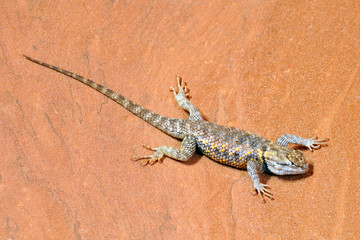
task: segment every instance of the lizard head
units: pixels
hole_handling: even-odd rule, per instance
[[[262,157],[264,165],[265,170],[267,170],[274,174],[279,175],[289,175],[302,174],[308,172],[309,166],[304,155],[302,151],[296,150],[286,147],[277,144],[272,141],[267,148],[263,153],[263,157]]]

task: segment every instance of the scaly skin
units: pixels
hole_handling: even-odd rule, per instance
[[[162,146],[155,148],[143,146],[156,152],[152,155],[138,157],[134,157],[133,160],[142,160],[141,165],[153,164],[166,156],[179,161],[187,161],[195,154],[196,146],[208,157],[216,162],[234,167],[240,169],[247,169],[247,170],[254,184],[254,188],[265,203],[264,196],[274,199],[268,188],[268,186],[260,182],[259,173],[265,172],[280,175],[287,175],[302,174],[308,172],[308,164],[303,153],[286,146],[290,143],[301,145],[308,147],[311,151],[318,148],[325,143],[328,139],[316,140],[316,137],[305,139],[299,136],[287,134],[280,137],[276,143],[268,140],[251,132],[204,121],[199,110],[187,99],[188,93],[185,84],[178,75],[177,77],[178,87],[178,92],[173,88],[169,89],[174,92],[175,98],[181,107],[185,110],[189,112],[189,119],[177,119],[165,117],[155,113],[135,103],[121,95],[105,87],[79,75],[49,64],[34,59],[24,55],[25,58],[33,62],[51,69],[70,77],[96,90],[118,103],[126,109],[148,123],[174,137],[182,140],[181,149],[169,146]]]

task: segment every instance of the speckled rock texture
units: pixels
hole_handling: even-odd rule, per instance
[[[359,166],[360,86],[360,9],[358,1],[285,1],[72,1],[2,1],[0,7],[0,239],[360,239],[360,170]],[[25,60],[22,53],[83,75],[111,88],[147,108],[170,117],[186,118],[187,114],[179,108],[169,88],[176,85],[176,75],[180,74],[188,84],[192,101],[200,110],[206,120],[255,132],[269,139],[276,139],[283,134],[288,133],[309,137],[330,137],[329,145],[313,152],[303,151],[311,165],[311,172],[303,176],[282,177],[263,175],[261,180],[270,185],[275,199],[263,204],[259,197],[251,195],[252,184],[247,172],[220,165],[199,154],[186,164],[165,158],[162,164],[142,167],[130,160],[132,156],[150,153],[142,145],[158,146],[165,145],[180,146],[180,142],[148,125],[99,93],[69,78]]]

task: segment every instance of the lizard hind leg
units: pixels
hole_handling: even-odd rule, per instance
[[[181,149],[180,150],[174,147],[168,146],[162,146],[155,148],[150,147],[144,145],[145,148],[155,151],[156,152],[152,155],[146,156],[136,156],[132,158],[133,161],[137,161],[142,160],[140,164],[142,166],[144,166],[148,164],[151,165],[159,161],[165,156],[167,156],[175,160],[182,161],[187,161],[194,155],[196,148],[196,142],[195,137],[191,136],[186,136],[183,140],[181,145]]]
[[[189,112],[190,116],[189,117],[190,120],[203,120],[203,119],[200,112],[196,106],[188,99],[189,95],[189,93],[185,83],[178,74],[177,76],[177,80],[178,86],[179,91],[177,93],[176,90],[172,87],[170,87],[170,91],[174,92],[175,99],[176,99],[181,108]]]

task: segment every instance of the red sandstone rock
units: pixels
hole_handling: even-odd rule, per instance
[[[273,1],[204,1],[168,3],[164,1],[106,2],[96,4],[88,1],[60,3],[24,1],[18,2],[4,1],[0,10],[1,47],[0,68],[1,79],[0,96],[0,239],[142,239],[356,239],[360,237],[359,191],[360,177],[358,140],[360,120],[359,42],[360,16],[358,0],[305,2]],[[219,165],[198,154],[191,162],[184,164],[166,158],[163,163],[144,168],[129,160],[132,156],[147,153],[142,144],[180,146],[180,142],[151,127],[100,94],[73,80],[25,60],[22,53],[86,76],[119,92],[145,107],[167,116],[184,118],[188,116],[180,109],[168,89],[176,84],[175,75],[180,74],[188,85],[193,100],[207,120],[253,131],[273,140],[285,133],[331,138],[328,147],[305,154],[312,165],[311,174],[299,177],[262,176],[271,187],[275,200],[263,205],[259,198],[250,194],[251,181],[246,172]]]

